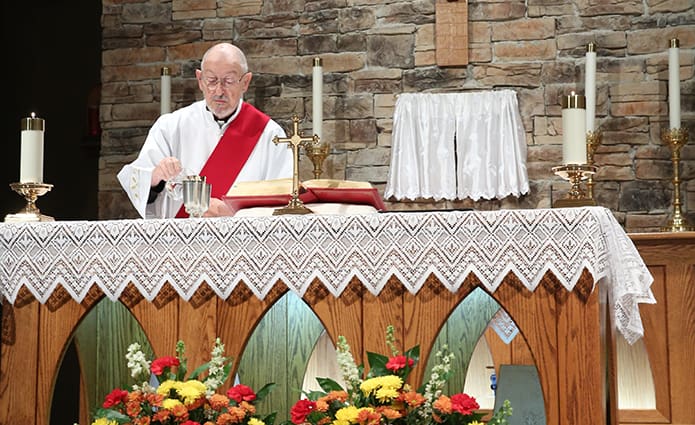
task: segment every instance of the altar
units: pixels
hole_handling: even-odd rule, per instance
[[[227,353],[237,358],[263,313],[286,291],[294,291],[317,314],[332,340],[345,335],[357,359],[365,357],[367,351],[380,351],[385,327],[394,324],[397,338],[406,346],[421,345],[421,358],[427,358],[439,329],[455,306],[477,286],[486,290],[516,322],[537,364],[548,424],[616,423],[614,384],[610,377],[613,328],[632,343],[644,335],[639,304],[655,302],[650,288],[653,279],[640,254],[607,208],[595,207],[565,209],[380,213],[348,216],[324,215],[167,220],[67,221],[27,224],[0,224],[0,283],[4,299],[0,386],[0,423],[47,424],[56,372],[69,339],[80,320],[103,297],[121,301],[139,321],[156,353],[168,353],[178,340],[186,340],[190,364],[200,364],[216,336],[226,342]],[[418,386],[424,372],[419,365],[413,374]],[[18,381],[28,391],[15,391]]]

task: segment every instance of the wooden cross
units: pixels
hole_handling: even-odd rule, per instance
[[[305,146],[310,143],[314,145],[318,144],[320,138],[316,135],[309,137],[303,137],[298,128],[299,120],[296,114],[293,117],[293,134],[288,138],[281,138],[277,136],[273,137],[273,141],[276,145],[279,143],[287,143],[293,152],[293,175],[291,199],[286,207],[277,209],[274,211],[273,215],[290,214],[306,214],[314,212],[305,206],[299,198],[299,148],[303,145]]]
[[[435,54],[436,64],[441,67],[448,66],[456,66],[467,65],[469,61],[468,22],[468,1],[462,0],[436,0],[435,8]]]

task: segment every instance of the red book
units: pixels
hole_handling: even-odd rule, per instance
[[[379,211],[385,211],[386,207],[382,198],[377,189],[367,182],[323,179],[315,179],[300,183],[299,194],[299,199],[306,204],[313,203],[332,203],[370,205]],[[222,199],[235,215],[240,209],[256,207],[281,207],[287,205],[291,199],[292,179],[278,179],[265,181],[243,182],[234,185]]]

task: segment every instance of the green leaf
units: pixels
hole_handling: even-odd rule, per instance
[[[273,425],[275,422],[277,414],[278,413],[274,412],[262,418],[262,421],[267,425]]]
[[[275,388],[276,384],[274,383],[269,383],[265,385],[260,389],[260,390],[256,392],[256,400],[259,401],[263,400],[273,388]]]
[[[390,373],[386,368],[386,364],[390,358],[379,353],[367,352],[367,356],[370,369],[367,377],[373,377],[386,375]]]
[[[95,418],[104,418],[118,422],[120,424],[124,424],[130,422],[130,417],[126,415],[115,410],[110,409],[98,408],[95,414]]]
[[[316,379],[320,387],[327,393],[331,391],[344,391],[341,385],[334,380],[329,378],[317,377]]]
[[[198,379],[198,376],[205,371],[209,369],[210,363],[208,362],[201,365],[194,370],[188,378],[188,380]]]

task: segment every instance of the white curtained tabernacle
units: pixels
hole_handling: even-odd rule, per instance
[[[399,95],[395,106],[392,139],[392,153],[389,174],[384,198],[407,199],[427,198],[452,200],[470,198],[476,201],[480,199],[499,199],[512,195],[517,197],[529,192],[529,186],[526,167],[526,147],[525,132],[518,109],[516,93],[510,90],[457,93],[407,93]]]
[[[0,287],[2,295],[14,304],[22,285],[44,304],[59,285],[80,303],[95,284],[111,299],[116,301],[130,282],[151,302],[167,281],[187,301],[204,281],[222,300],[227,298],[242,280],[257,297],[264,298],[279,279],[301,297],[317,277],[331,294],[339,296],[356,276],[372,294],[379,294],[393,275],[414,295],[433,273],[449,291],[457,291],[469,274],[474,273],[491,294],[500,286],[508,272],[513,272],[528,290],[534,291],[549,270],[568,291],[573,289],[585,268],[607,290],[614,323],[628,341],[634,342],[644,334],[638,304],[655,302],[651,289],[652,277],[632,242],[609,210],[601,207],[467,212],[457,211],[339,215],[293,215],[266,217],[230,217],[199,219],[174,219],[13,223],[0,223]]]

